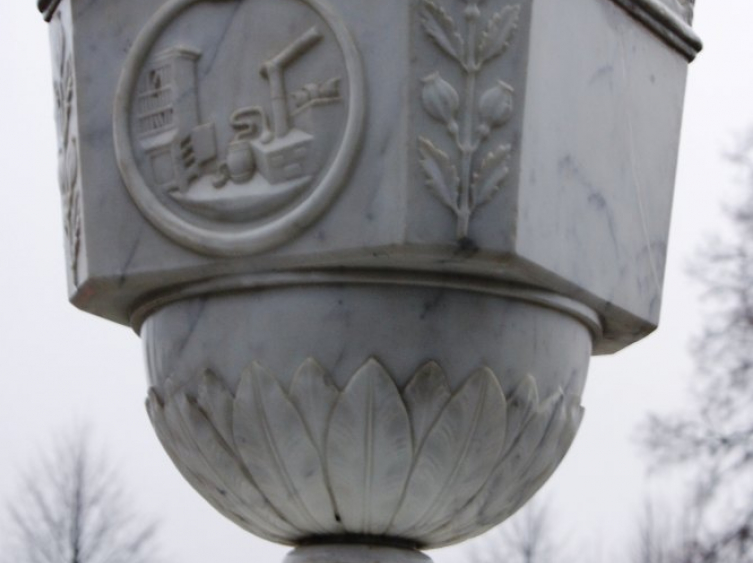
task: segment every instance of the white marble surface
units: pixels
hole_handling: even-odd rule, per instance
[[[658,322],[686,67],[694,46],[686,17],[656,0],[543,0],[135,0],[116,2],[62,1],[52,26],[61,131],[61,174],[68,231],[73,301],[81,308],[143,330],[150,379],[149,414],[163,445],[182,474],[213,506],[244,529],[280,543],[301,544],[326,538],[405,547],[435,547],[462,541],[501,522],[526,502],[557,468],[575,436],[582,414],[580,402],[591,354],[615,351],[645,336]],[[309,563],[331,555],[355,563],[371,556],[364,546],[351,552],[344,548],[304,548],[289,559]],[[408,562],[421,556],[402,550]]]
[[[377,3],[348,0],[246,0],[239,2],[186,0],[92,3],[64,0],[57,11],[67,24],[74,53],[80,234],[71,256],[71,295],[76,306],[125,324],[143,301],[195,282],[241,274],[324,272],[332,269],[431,272],[438,276],[471,276],[485,283],[495,280],[533,285],[576,299],[602,316],[605,332],[595,343],[596,352],[612,352],[647,334],[657,325],[686,62],[681,53],[611,0],[573,0],[565,10],[561,2],[484,1],[473,28],[466,21],[460,0],[384,0]],[[144,139],[140,139],[137,102],[152,60],[176,46],[201,51],[196,68],[199,113],[196,128],[177,131],[192,152],[176,155],[203,174],[186,193],[171,194],[154,185]],[[237,110],[259,105],[271,131],[274,124],[269,80],[257,68],[313,29],[321,37],[290,66],[286,92],[289,113],[313,98],[316,104],[288,121],[292,128],[314,136],[314,173],[270,196],[261,171],[245,182],[244,161],[250,154],[243,129],[231,125]],[[489,37],[475,67],[459,47],[475,39],[480,44]],[[229,161],[236,178],[215,194],[211,185]],[[232,56],[234,41],[253,54],[246,68]],[[230,20],[260,29],[241,41]],[[444,27],[457,46],[444,48],[436,30]],[[476,145],[467,163],[458,151],[469,138]],[[431,170],[447,175],[441,190],[432,186]],[[120,83],[121,95],[113,132],[113,110]],[[266,13],[280,25],[262,25]],[[362,109],[364,130],[356,127]]]
[[[296,549],[287,556],[284,563],[431,563],[431,559],[417,551],[397,549],[379,546],[368,546],[326,545],[324,546],[312,546]]]
[[[547,480],[569,448],[582,418],[580,402],[591,349],[591,337],[585,325],[554,310],[513,300],[486,297],[459,291],[345,286],[275,290],[190,300],[167,306],[146,320],[144,339],[152,389],[148,405],[154,427],[177,467],[194,487],[228,518],[255,534],[281,543],[293,543],[313,537],[379,538],[384,544],[407,542],[420,548],[450,545],[481,533],[515,513]]]

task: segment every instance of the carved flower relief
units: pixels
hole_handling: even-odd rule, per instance
[[[411,540],[421,546],[447,545],[483,531],[511,515],[546,481],[568,449],[583,415],[577,398],[559,393],[540,403],[535,379],[528,375],[511,395],[506,398],[493,372],[486,368],[473,373],[459,390],[453,393],[441,368],[433,362],[420,369],[404,389],[399,389],[383,366],[372,358],[340,390],[318,362],[309,359],[299,368],[288,390],[283,388],[276,377],[259,364],[250,364],[233,394],[211,370],[204,373],[195,396],[168,379],[163,394],[152,388],[146,407],[161,442],[182,474],[212,505],[246,530],[276,542],[290,543],[312,536],[350,534],[387,536]]]
[[[74,284],[77,284],[78,259],[81,231],[81,206],[79,190],[77,189],[78,173],[78,160],[77,141],[71,130],[71,123],[75,98],[73,62],[60,11],[53,22],[54,68],[55,72],[54,89],[59,143],[58,176],[63,206],[64,227]]]
[[[479,88],[491,61],[504,55],[510,47],[518,27],[521,5],[506,5],[496,12],[482,13],[480,0],[464,0],[464,25],[454,19],[439,0],[422,0],[419,8],[420,22],[424,32],[440,51],[458,67],[464,79],[464,85],[452,85],[436,71],[423,78],[422,105],[429,116],[446,127],[449,137],[444,143],[422,136],[418,140],[420,162],[429,188],[437,199],[455,214],[457,220],[456,237],[461,241],[469,236],[470,221],[476,210],[490,201],[501,190],[508,175],[512,147],[508,144],[486,147],[492,131],[506,126],[513,114],[514,88],[498,78],[495,85],[479,94]],[[442,144],[451,150],[442,150]]]

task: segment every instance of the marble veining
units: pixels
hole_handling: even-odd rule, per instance
[[[365,100],[360,55],[336,10],[318,0],[296,0],[284,10],[275,10],[273,0],[256,0],[222,5],[204,0],[170,0],[155,13],[136,39],[125,64],[116,96],[114,123],[115,148],[124,182],[137,206],[152,224],[177,242],[203,253],[226,255],[249,254],[275,246],[295,236],[323,213],[338,193],[359,150]],[[207,32],[197,34],[198,21]],[[259,46],[274,46],[271,52]]]
[[[164,1],[133,0],[128,2],[64,3],[56,12],[72,16],[64,21],[75,73],[76,107],[87,109],[71,119],[76,136],[63,185],[75,185],[83,212],[65,222],[81,239],[70,259],[79,279],[70,288],[77,306],[123,324],[139,321],[130,315],[145,304],[155,308],[176,290],[213,283],[219,288],[246,276],[315,276],[323,272],[343,271],[367,284],[373,272],[400,280],[422,271],[437,279],[472,278],[474,286],[523,284],[576,301],[599,315],[605,330],[594,342],[599,353],[617,350],[653,330],[657,321],[671,187],[687,62],[612,0],[572,0],[567,4],[494,0],[470,5],[458,0],[313,0]],[[267,150],[284,137],[292,149],[288,181],[275,175]],[[585,183],[571,181],[576,175],[549,169],[567,157]],[[639,176],[623,170],[628,149]],[[482,44],[488,55],[476,73],[470,57],[483,56]],[[119,21],[114,30],[101,21]]]
[[[82,309],[134,327],[143,338],[150,383],[148,410],[155,430],[178,470],[215,508],[244,529],[274,541],[298,546],[286,563],[429,563],[416,549],[451,544],[481,533],[517,511],[547,480],[571,446],[583,413],[580,403],[592,354],[613,352],[644,337],[658,322],[687,66],[702,46],[690,27],[694,3],[689,0],[143,0],[95,2],[39,0],[40,10],[51,17],[62,195],[73,301]]]
[[[418,370],[401,390],[379,360],[369,359],[340,390],[319,362],[310,358],[298,368],[288,389],[262,365],[252,362],[243,372],[237,389],[228,389],[210,368],[201,372],[196,395],[167,378],[161,390],[152,389],[148,402],[149,414],[162,443],[188,481],[230,519],[257,535],[279,542],[294,543],[308,537],[349,534],[398,539],[426,548],[454,543],[491,527],[513,513],[544,483],[569,448],[583,414],[577,397],[558,392],[540,401],[535,378],[528,376],[506,397],[492,371],[484,367],[469,375],[463,385],[453,394],[441,367],[431,361]]]

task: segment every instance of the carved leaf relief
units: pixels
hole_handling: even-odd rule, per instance
[[[482,33],[478,45],[478,52],[477,57],[479,64],[483,64],[488,61],[503,54],[507,50],[510,45],[518,25],[520,13],[520,5],[505,6],[501,11],[494,14],[489,20],[486,28]]]
[[[321,533],[328,529],[329,517],[334,511],[325,479],[320,457],[297,410],[272,374],[255,362],[243,373],[234,403],[234,436],[241,456],[260,489],[295,527],[308,533]],[[320,515],[326,523],[319,520]]]
[[[482,162],[477,173],[474,175],[473,186],[473,191],[475,198],[474,202],[477,207],[489,202],[500,189],[510,170],[509,165],[512,149],[510,145],[501,145],[489,153]]]
[[[411,421],[415,450],[420,450],[429,431],[452,396],[451,391],[447,384],[445,374],[439,365],[434,362],[430,362],[421,368],[404,390],[403,396]]]
[[[329,421],[339,394],[337,387],[332,383],[323,367],[313,359],[309,359],[298,369],[291,386],[290,397],[304,421],[311,436],[319,452],[324,452]]]
[[[457,27],[454,21],[442,7],[430,0],[425,0],[421,7],[421,22],[426,32],[446,54],[458,61],[461,61],[464,53],[464,40],[458,32]]]
[[[484,148],[493,130],[506,126],[513,114],[514,88],[498,78],[495,84],[479,95],[478,91],[487,74],[486,67],[491,60],[503,55],[511,45],[519,22],[521,11],[520,5],[508,5],[490,16],[483,13],[481,0],[463,0],[464,34],[460,34],[453,19],[442,6],[432,0],[423,0],[421,4],[421,21],[425,32],[438,46],[455,60],[465,83],[462,88],[453,85],[434,72],[423,78],[422,98],[423,106],[428,115],[446,126],[449,138],[454,147],[452,156],[438,147],[443,145],[425,137],[419,137],[420,163],[425,173],[427,186],[438,199],[454,213],[457,219],[456,237],[461,241],[469,236],[470,221],[478,207],[490,201],[501,188],[508,174],[512,149],[506,144],[491,150],[480,163],[478,157],[490,149]]]
[[[289,543],[314,535],[360,534],[402,537],[431,547],[453,542],[482,525],[491,527],[511,514],[549,477],[570,446],[582,414],[576,398],[557,393],[540,404],[535,380],[528,375],[507,398],[493,372],[486,367],[474,373],[453,393],[440,366],[432,362],[419,369],[403,389],[399,389],[386,369],[373,358],[354,374],[343,389],[338,388],[324,368],[311,358],[298,369],[288,390],[283,388],[275,376],[256,363],[244,372],[234,395],[212,371],[198,375],[196,398],[168,379],[163,397],[152,389],[146,406],[164,448],[186,479],[215,507],[245,529],[274,541]]]
[[[453,210],[458,210],[457,196],[460,180],[457,169],[446,153],[439,149],[426,138],[422,137],[419,140],[419,152],[421,156],[421,164],[427,179],[427,184],[444,205]]]
[[[331,419],[327,442],[327,458],[328,472],[339,511],[346,529],[351,532],[378,535],[384,534],[399,503],[411,466],[413,447],[409,418],[396,386],[383,367],[371,359],[356,374],[341,394]]]
[[[418,452],[408,485],[406,498],[394,520],[394,527],[409,535],[427,527],[433,527],[435,520],[453,512],[476,494],[488,477],[504,443],[505,427],[505,398],[493,373],[487,368],[473,375],[464,386],[448,403]]]
[[[72,53],[60,11],[52,23],[52,30],[55,58],[55,69],[54,88],[59,141],[58,176],[63,208],[63,221],[71,272],[74,285],[78,285],[78,269],[82,224],[80,192],[78,188],[78,147],[77,140],[71,129],[75,99],[75,79]]]

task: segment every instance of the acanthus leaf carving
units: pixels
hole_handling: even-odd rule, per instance
[[[442,519],[464,503],[465,499],[473,497],[483,485],[491,471],[504,443],[506,418],[506,400],[494,374],[488,369],[482,369],[472,375],[460,391],[452,397],[431,429],[421,448],[416,454],[416,459],[407,488],[409,492],[393,522],[393,528],[409,536],[420,530],[433,527],[438,519]]]
[[[472,192],[474,196],[473,204],[477,207],[489,202],[500,189],[510,170],[509,165],[512,149],[510,145],[501,145],[492,151],[485,157],[480,166],[478,172],[474,174],[473,184],[473,188]]]
[[[519,509],[538,489],[533,487],[543,484],[542,474],[535,475],[537,460],[543,460],[549,452],[540,450],[557,443],[556,458],[549,458],[551,465],[546,468],[553,470],[561,460],[572,442],[581,420],[583,411],[577,397],[564,395],[561,391],[538,404],[538,391],[531,390],[529,382],[524,381],[513,394],[517,397],[517,404],[509,411],[513,419],[522,423],[517,432],[511,432],[514,423],[508,419],[508,429],[507,442],[500,458],[490,477],[476,496],[444,524],[427,534],[427,541],[437,546],[450,544],[457,535],[466,536],[472,533],[479,533],[496,525],[500,520],[501,515],[509,516]],[[523,406],[523,401],[537,401]],[[566,410],[567,416],[561,416]]]
[[[460,185],[460,180],[457,169],[452,163],[448,155],[423,136],[419,141],[420,162],[427,178],[427,184],[442,203],[452,210],[458,212],[457,191]]]
[[[465,48],[464,41],[458,31],[454,20],[443,8],[431,0],[425,0],[421,7],[421,22],[426,32],[445,53],[459,62],[462,62]]]
[[[224,456],[206,458],[199,455],[199,445],[184,429],[182,423],[176,422],[175,411],[178,400],[171,400],[168,407],[153,388],[147,402],[147,411],[160,441],[171,459],[184,478],[214,507],[246,530],[274,541],[289,542],[289,538],[301,534],[278,515],[256,488],[244,469],[239,469],[246,478],[234,479],[231,487],[225,486],[226,479],[211,466],[221,467],[232,474],[239,464],[237,454],[230,459]],[[252,505],[256,508],[253,512],[247,511],[244,507]],[[217,424],[209,423],[209,429]],[[168,412],[173,414],[168,420]],[[212,451],[219,451],[214,447]]]
[[[478,97],[477,91],[482,71],[491,60],[503,55],[511,44],[519,23],[521,8],[519,4],[506,6],[489,18],[486,27],[481,31],[481,0],[464,0],[465,38],[450,42],[450,31],[459,36],[455,22],[443,7],[431,0],[423,0],[420,8],[424,31],[459,67],[465,81],[462,99],[457,93],[458,89],[434,72],[423,79],[422,101],[424,109],[430,117],[444,125],[457,152],[456,164],[434,139],[419,137],[420,162],[424,171],[427,185],[435,196],[454,213],[457,219],[456,237],[459,241],[468,238],[471,218],[478,207],[488,202],[500,190],[509,170],[508,162],[512,151],[510,146],[503,158],[498,148],[482,163],[477,163],[477,156],[493,130],[504,126],[512,117],[514,89],[502,80]],[[501,170],[493,173],[483,168],[497,161]],[[480,176],[490,178],[489,182],[473,181]]]
[[[446,375],[440,366],[435,362],[430,362],[421,368],[406,387],[403,394],[410,418],[413,431],[414,445],[417,451],[421,448],[428,432],[444,409],[452,394],[446,380]]]
[[[520,5],[513,5],[511,6],[506,6],[489,19],[486,29],[482,33],[478,45],[478,53],[477,58],[479,66],[494,58],[502,55],[510,45],[514,34],[517,29],[520,13]]]
[[[360,534],[399,537],[432,547],[450,543],[477,531],[480,521],[489,528],[509,516],[546,480],[567,451],[583,413],[575,398],[556,393],[540,404],[535,378],[527,375],[508,397],[489,368],[478,369],[455,393],[450,390],[445,373],[434,361],[421,367],[401,390],[388,372],[375,358],[368,361],[340,389],[319,362],[309,359],[297,370],[288,389],[282,387],[277,377],[256,363],[245,370],[234,394],[219,377],[208,371],[196,376],[196,398],[170,377],[163,384],[163,395],[152,389],[147,406],[158,435],[180,472],[210,503],[241,526],[267,539],[289,543],[314,535]]]
[[[243,461],[262,492],[284,517],[296,527],[309,535],[328,531],[329,516],[335,510],[325,511],[321,507],[333,506],[325,480],[320,457],[297,410],[272,374],[257,363],[253,363],[243,374],[235,398],[233,412],[233,426],[236,445]],[[321,521],[318,516],[325,515],[327,523]]]
[[[265,500],[241,464],[235,456],[233,447],[218,434],[216,423],[210,422],[209,418],[198,407],[197,403],[184,396],[177,399],[178,409],[187,430],[203,460],[214,476],[213,481],[222,486],[217,492],[223,498],[232,502],[232,510],[251,527],[279,537],[290,533],[293,529]],[[263,508],[257,513],[240,516],[243,508],[250,504],[258,505]]]
[[[328,427],[331,415],[337,401],[339,392],[336,386],[332,383],[323,367],[315,359],[309,359],[298,369],[291,385],[290,398],[298,410],[307,427],[312,438],[320,453],[325,452],[325,447]]]
[[[372,535],[383,535],[390,524],[391,516],[400,504],[401,496],[410,471],[413,454],[413,446],[409,418],[397,388],[382,366],[374,360],[369,360],[355,375],[341,394],[331,418],[327,438],[327,461],[328,473],[338,510],[347,531]]]

